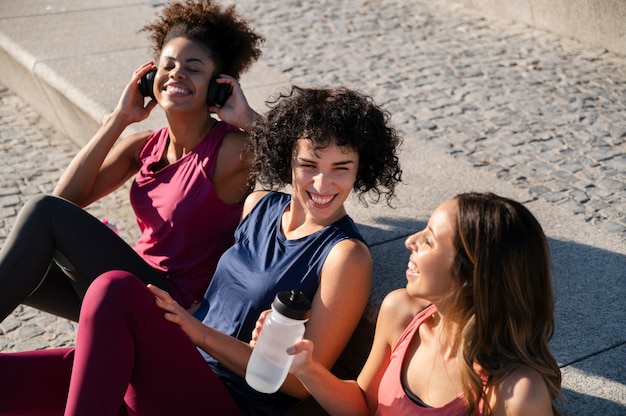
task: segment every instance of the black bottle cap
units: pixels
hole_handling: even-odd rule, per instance
[[[273,309],[288,318],[298,320],[307,320],[310,314],[311,304],[307,298],[298,290],[294,290],[290,291],[282,291],[277,294],[272,304]]]

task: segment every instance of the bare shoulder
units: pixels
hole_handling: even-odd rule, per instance
[[[222,145],[222,148],[225,148],[230,151],[239,153],[244,150],[249,136],[248,133],[242,131],[238,129],[232,129],[227,132],[224,137]]]
[[[262,198],[270,192],[268,191],[254,191],[247,196],[244,205],[242,216],[242,218],[245,218]]]
[[[229,165],[233,165],[235,161],[240,165],[244,165],[248,163],[247,158],[243,156],[246,150],[246,145],[249,135],[246,133],[238,129],[232,129],[225,134],[220,147],[219,156],[225,160],[229,161]]]
[[[375,341],[387,347],[384,348],[393,348],[400,336],[415,317],[424,307],[428,306],[428,302],[410,295],[405,288],[400,288],[392,291],[386,295],[380,306],[376,324]]]
[[[552,415],[552,401],[547,387],[541,375],[533,369],[527,366],[520,366],[505,378],[495,390],[492,399],[492,405],[495,416],[504,415],[518,415],[522,416],[527,415],[531,416]]]
[[[352,238],[348,239],[345,239],[337,243],[330,251],[327,261],[345,261],[364,262],[363,266],[371,267],[372,259],[370,251],[366,244],[360,240]]]
[[[381,305],[381,310],[389,310],[392,314],[396,314],[400,313],[410,315],[411,319],[431,303],[426,300],[415,297],[409,294],[406,288],[400,288],[388,293],[385,297]]]
[[[405,288],[401,288],[393,291],[386,295],[381,305],[379,312],[379,324],[383,325],[396,326],[403,331],[404,329],[413,319],[419,312],[429,305],[429,301],[411,296]]]
[[[143,142],[154,132],[151,130],[143,130],[145,131],[136,132],[124,137],[123,140],[119,141],[122,143],[125,142],[130,143]]]
[[[124,137],[123,139],[118,142],[118,144],[124,144],[128,146],[135,146],[139,145],[143,146],[143,145],[148,137],[153,134],[153,130],[145,130],[140,132],[136,132]]]
[[[320,282],[323,282],[323,287],[331,292],[340,291],[349,291],[354,296],[360,298],[366,303],[371,289],[373,262],[369,249],[363,242],[357,239],[345,239],[336,243],[330,250],[323,264],[320,276]]]
[[[127,136],[117,142],[115,152],[119,154],[122,153],[126,154],[131,160],[137,160],[141,151],[145,144],[148,137],[153,134],[153,130],[145,130],[143,131],[134,133]]]

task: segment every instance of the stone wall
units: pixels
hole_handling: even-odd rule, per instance
[[[560,36],[571,38],[590,46],[602,48],[621,55],[626,55],[626,0],[454,0],[456,2],[475,9],[486,15],[494,15],[514,20],[536,28],[554,33]]]

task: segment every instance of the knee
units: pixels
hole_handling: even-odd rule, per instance
[[[68,203],[68,201],[58,197],[50,195],[40,194],[42,195],[37,195],[29,199],[24,206],[22,211],[30,215],[49,215],[59,209],[59,207],[63,205]]]
[[[52,195],[44,194],[39,194],[41,195],[36,195],[30,198],[26,205],[26,206],[41,207],[39,206],[48,207],[57,203],[61,198]]]
[[[121,270],[111,270],[103,273],[94,280],[89,287],[85,295],[83,302],[83,310],[87,307],[98,308],[105,304],[112,304],[119,305],[127,301],[131,302],[136,295],[138,290],[146,290],[142,282],[136,276],[129,272]]]

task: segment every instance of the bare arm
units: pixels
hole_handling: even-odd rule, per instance
[[[124,140],[114,147],[114,145],[126,127],[131,124],[146,119],[157,103],[153,100],[144,105],[144,99],[138,88],[137,83],[141,77],[154,66],[150,63],[146,63],[136,70],[126,87],[115,110],[105,121],[102,126],[80,152],[76,155],[62,175],[54,190],[54,194],[65,198],[81,206],[86,206],[117,188],[136,172],[137,168],[136,158],[139,150],[149,133],[147,132],[135,134]]]
[[[371,286],[372,262],[370,252],[362,242],[355,240],[344,240],[336,245],[331,251],[324,265],[320,279],[320,286],[313,300],[311,316],[307,324],[304,337],[315,343],[316,347],[312,354],[315,361],[326,369],[330,370],[347,344],[363,313],[368,300]],[[282,392],[298,398],[308,397],[310,393],[293,374],[289,374],[281,389]]]
[[[335,415],[371,415],[375,413],[378,402],[378,388],[383,375],[389,363],[391,351],[393,346],[408,323],[420,307],[406,302],[407,296],[401,289],[393,292],[385,298],[379,313],[374,340],[369,356],[357,380],[340,380],[311,357],[311,352],[315,350],[310,340],[304,340],[295,344],[292,352],[297,355],[290,370],[300,379],[320,405],[329,413]]]
[[[212,178],[212,182],[219,197],[222,201],[228,204],[232,204],[241,203],[249,193],[252,186],[249,181],[250,167],[250,162],[251,158],[247,156],[245,148],[248,138],[248,134],[239,130],[232,130],[225,136],[220,148]]]
[[[210,111],[215,112],[221,120],[239,128],[241,130],[232,130],[225,136],[219,151],[212,181],[220,200],[228,204],[236,204],[244,200],[253,186],[249,180],[251,156],[247,151],[247,142],[249,138],[249,133],[261,117],[249,105],[238,82],[233,77],[222,75],[216,81],[222,84],[226,83],[231,85],[232,93],[223,107],[209,107]]]

